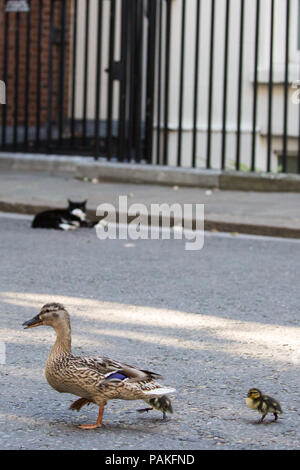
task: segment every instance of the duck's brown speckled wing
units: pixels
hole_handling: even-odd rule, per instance
[[[118,361],[105,357],[76,357],[76,361],[79,366],[90,368],[91,370],[96,371],[105,379],[109,380],[111,375],[115,374],[119,374],[123,375],[131,381],[140,381],[160,379],[162,378],[162,376],[154,372],[138,368],[134,366]],[[114,380],[113,376],[110,380]],[[115,380],[119,380],[116,377]]]
[[[80,394],[78,390],[76,394],[95,402],[100,406],[99,403],[105,403],[110,399],[117,398],[131,400],[149,398],[162,395],[173,391],[173,389],[168,389],[161,386],[156,380],[160,376],[153,372],[142,370],[130,365],[105,357],[73,357],[73,367],[76,363],[77,374],[76,372],[76,382],[86,391],[90,394]]]

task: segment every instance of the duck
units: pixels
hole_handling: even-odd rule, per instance
[[[166,417],[166,413],[173,413],[173,410],[171,400],[166,396],[161,396],[163,397],[159,397],[148,399],[150,400],[145,400],[150,406],[150,407],[137,410],[140,413],[151,411],[155,409],[162,412],[163,414],[163,418],[165,421]]]
[[[143,400],[154,409],[162,411],[164,419],[167,411],[171,412],[172,408],[171,401],[166,395],[176,392],[174,388],[162,386],[158,381],[162,375],[143,369],[103,356],[92,357],[86,356],[77,356],[72,353],[71,342],[71,322],[69,313],[61,303],[53,302],[44,305],[38,314],[31,319],[23,323],[24,330],[41,326],[50,326],[55,330],[56,340],[46,361],[45,372],[46,379],[49,385],[58,392],[72,394],[80,398],[71,404],[70,409],[79,411],[84,406],[94,402],[99,408],[96,424],[82,424],[77,427],[84,429],[94,429],[104,426],[102,421],[104,409],[110,399],[135,400]]]
[[[273,413],[274,417],[275,417],[274,421],[278,421],[278,415],[282,413],[282,409],[280,403],[274,398],[261,392],[258,388],[251,388],[248,392],[247,396],[245,400],[248,407],[261,413],[263,417],[259,421],[261,424],[268,413]]]

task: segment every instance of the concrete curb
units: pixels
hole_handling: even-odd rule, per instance
[[[247,224],[241,221],[242,222],[219,221],[210,219],[206,216],[204,224],[205,231],[215,231],[229,233],[234,233],[243,234],[285,238],[300,239],[300,229],[297,229],[289,227],[284,227],[256,224]],[[8,212],[33,215],[45,210],[57,208],[57,205],[53,206],[45,204],[31,204],[19,202],[0,201],[0,212]],[[100,220],[100,218],[96,218],[95,214],[95,210],[87,209],[87,215],[90,220]],[[195,229],[197,220],[193,219],[192,224],[193,230]],[[130,222],[135,218],[127,215],[127,222]],[[174,220],[171,216],[171,225],[174,225]],[[116,216],[119,221],[119,213],[117,212]]]
[[[0,170],[31,171],[41,171],[56,174],[68,173],[78,178],[96,178],[101,181],[122,182],[141,184],[156,184],[160,185],[207,188],[214,188],[222,190],[235,190],[269,192],[300,192],[300,175],[256,173],[252,173],[212,170],[183,168],[141,164],[115,163],[103,161],[94,161],[91,157],[47,155],[35,154],[0,153]]]
[[[0,153],[0,170],[30,171],[37,171],[48,172],[52,174],[68,173],[75,174],[76,172],[77,164],[81,162],[81,157],[73,157],[37,154],[38,155],[15,153]]]
[[[239,172],[226,172],[221,172],[219,179],[219,189],[226,190],[250,191],[265,192],[300,192],[300,175],[288,174],[251,173]]]
[[[220,172],[215,170],[204,170],[159,166],[153,165],[94,162],[82,164],[77,166],[76,176],[80,178],[96,178],[100,180],[120,182],[129,182],[137,184],[155,184],[172,186],[176,185],[183,186],[210,188],[218,188]]]

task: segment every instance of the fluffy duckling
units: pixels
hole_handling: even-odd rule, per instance
[[[150,411],[154,409],[163,413],[163,418],[165,421],[167,412],[172,414],[173,412],[171,401],[167,396],[161,396],[163,397],[152,398],[146,401],[152,407],[136,410],[140,413],[142,413]]]
[[[262,393],[259,389],[255,388],[251,388],[248,393],[248,395],[246,399],[246,403],[249,408],[256,410],[262,414],[262,418],[259,422],[261,424],[268,413],[273,413],[275,417],[276,422],[279,414],[282,414],[281,404],[275,399],[269,396]]]

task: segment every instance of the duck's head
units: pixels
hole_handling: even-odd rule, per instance
[[[248,392],[248,398],[250,398],[254,400],[255,400],[259,399],[262,395],[262,393],[259,389],[255,388],[251,388]]]
[[[52,326],[55,330],[61,325],[66,324],[70,327],[70,318],[68,313],[63,305],[59,303],[49,303],[44,305],[38,315],[37,315],[30,320],[23,323],[23,325],[26,329],[41,326]]]

